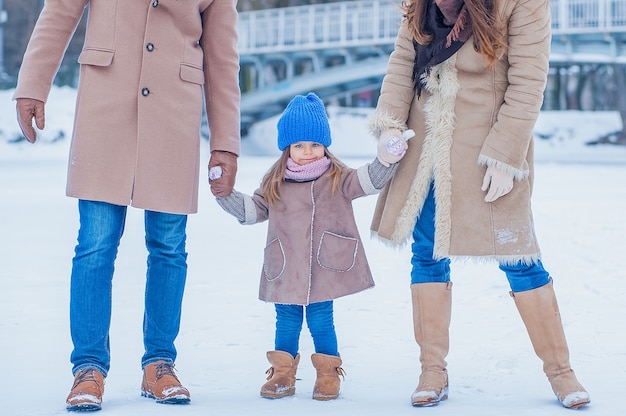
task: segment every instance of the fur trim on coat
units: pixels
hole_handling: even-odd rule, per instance
[[[503,0],[497,3],[498,15],[508,22],[508,55],[489,68],[474,49],[471,39],[452,57],[433,68],[426,79],[421,97],[415,96],[411,74],[414,51],[411,36],[405,21],[400,29],[383,84],[377,108],[369,121],[370,132],[376,137],[386,128],[413,129],[417,135],[408,142],[408,149],[394,176],[379,196],[371,227],[372,233],[390,246],[401,247],[412,241],[412,232],[432,183],[436,202],[434,258],[469,258],[481,261],[495,260],[503,264],[534,263],[541,257],[534,229],[531,206],[533,174],[533,142],[532,131],[541,106],[547,76],[550,39],[550,23],[549,0]],[[510,193],[490,203],[484,201],[485,193],[480,188],[488,165],[494,165],[510,173],[515,179],[515,185]]]

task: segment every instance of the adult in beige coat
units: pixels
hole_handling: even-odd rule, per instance
[[[110,368],[109,335],[113,266],[123,229],[128,204],[144,210],[148,261],[144,323],[144,345],[142,394],[163,403],[189,403],[189,392],[180,384],[173,371],[176,354],[174,342],[179,330],[181,305],[186,275],[185,233],[187,214],[196,213],[198,204],[200,128],[204,103],[210,130],[210,167],[221,165],[223,176],[212,182],[212,193],[221,196],[229,195],[234,184],[240,143],[239,104],[236,1],[230,0],[47,0],[37,22],[25,54],[14,97],[17,101],[18,120],[27,141],[36,142],[32,121],[42,130],[45,123],[44,110],[51,86],[69,41],[84,11],[88,13],[87,29],[83,49],[79,57],[80,73],[73,134],[68,165],[67,195],[79,199],[80,228],[71,276],[70,325],[74,348],[71,357],[75,382],[67,401],[68,410],[100,410],[104,381]]]
[[[576,408],[589,404],[589,395],[577,380],[570,366],[568,351],[550,276],[543,267],[533,224],[531,201],[533,174],[533,128],[541,106],[547,76],[550,39],[550,6],[548,0],[413,0],[404,7],[404,16],[383,83],[377,110],[369,122],[373,135],[383,138],[399,130],[412,129],[417,133],[391,182],[380,195],[372,223],[372,231],[389,244],[400,246],[411,240],[413,252],[411,282],[415,336],[421,350],[422,371],[418,386],[411,399],[414,406],[431,406],[448,397],[448,381],[446,362],[451,306],[450,257],[497,261],[509,280],[513,297],[556,396],[565,407]]]

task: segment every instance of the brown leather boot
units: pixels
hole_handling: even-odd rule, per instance
[[[436,406],[440,401],[448,399],[448,377],[445,358],[449,350],[449,328],[451,317],[451,282],[443,283],[435,283],[411,284],[414,328],[415,339],[420,348],[421,372],[418,385],[411,397],[412,405],[417,407]]]
[[[511,293],[519,312],[526,327],[536,354],[543,362],[543,369],[557,398],[564,407],[574,409],[582,407],[590,403],[590,395],[578,381],[570,365],[568,348],[553,287],[552,280],[550,283],[535,289],[521,292]]]
[[[70,392],[66,400],[66,409],[69,411],[94,411],[101,410],[101,406],[105,383],[103,374],[99,371],[93,368],[84,368],[76,372],[74,383]]]
[[[317,353],[311,355],[312,362],[317,372],[317,378],[314,387],[312,399],[325,401],[334,399],[338,397],[340,389],[340,375],[343,379],[345,372],[341,367],[342,361],[340,357]]]
[[[260,396],[267,398],[276,399],[288,396],[294,395],[295,391],[296,373],[300,358],[298,353],[295,358],[289,353],[282,351],[268,351],[266,355],[271,366],[266,372],[268,381],[261,387]]]
[[[174,364],[164,361],[158,361],[145,366],[141,388],[141,392],[142,396],[155,399],[157,403],[168,404],[188,404],[190,401],[190,393],[180,382],[174,372]]]

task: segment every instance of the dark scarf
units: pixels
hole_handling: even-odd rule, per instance
[[[425,32],[433,34],[433,40],[427,45],[421,45],[414,40],[415,57],[412,78],[418,97],[421,95],[424,79],[429,74],[432,67],[443,62],[455,54],[471,36],[472,32],[471,20],[465,4],[464,0],[432,0],[427,3],[425,14],[423,15]]]

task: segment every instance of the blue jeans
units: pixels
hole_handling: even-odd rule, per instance
[[[333,312],[333,300],[310,304],[305,307],[301,305],[297,305],[275,304],[276,318],[275,350],[289,352],[294,358],[297,354],[299,349],[299,338],[302,327],[304,310],[306,307],[306,317],[307,325],[312,336],[316,353],[320,353],[335,356],[339,356],[337,339],[334,325]]]
[[[435,206],[434,189],[432,184],[430,190],[418,219],[413,230],[411,283],[450,282],[450,259],[446,258],[438,260],[433,259],[435,224]],[[544,268],[540,260],[533,264],[526,264],[522,262],[512,265],[499,264],[499,268],[504,271],[513,292],[520,292],[534,289],[549,283],[550,279],[549,274]]]
[[[101,202],[78,200],[80,227],[72,265],[70,292],[70,331],[74,347],[70,358],[73,365],[73,373],[88,367],[96,368],[106,377],[110,368],[109,332],[111,317],[112,280],[118,248],[124,229],[127,207]],[[179,330],[182,301],[187,269],[185,245],[187,216],[145,210],[145,239],[148,252],[144,312],[143,332],[145,353],[142,359],[142,367],[159,359],[174,363],[176,356],[174,342]]]

